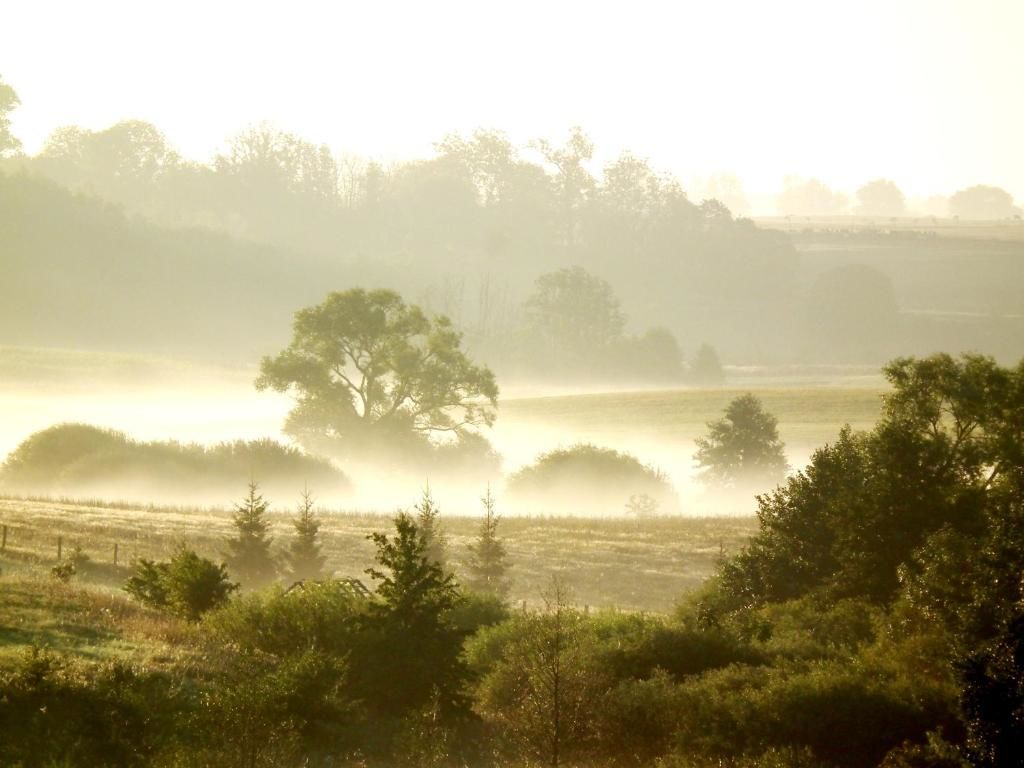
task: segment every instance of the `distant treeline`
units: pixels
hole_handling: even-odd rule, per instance
[[[268,439],[227,442],[210,446],[164,441],[140,442],[116,431],[82,424],[61,424],[36,433],[20,444],[0,467],[0,492],[105,497],[115,499],[142,499],[171,498],[196,502],[208,501],[211,495],[228,488],[234,489],[251,477],[259,476],[266,488],[289,496],[309,482],[327,493],[345,492],[350,486],[349,479],[329,462]]]
[[[99,132],[70,128],[57,130],[37,156],[6,159],[0,179],[0,240],[6,271],[0,299],[4,343],[105,345],[250,359],[282,341],[291,313],[331,288],[391,287],[428,310],[447,314],[466,332],[469,348],[499,372],[551,377],[572,371],[552,371],[549,358],[530,356],[531,298],[544,291],[540,278],[576,267],[610,287],[625,339],[650,340],[581,355],[578,374],[616,378],[665,378],[681,366],[650,366],[646,350],[678,349],[687,360],[704,341],[713,344],[727,363],[790,362],[878,362],[895,353],[931,351],[945,321],[900,314],[921,304],[905,300],[935,281],[926,278],[935,243],[923,240],[901,261],[890,263],[831,248],[827,270],[817,253],[801,255],[785,233],[762,230],[715,200],[692,201],[676,180],[658,173],[644,159],[628,154],[592,173],[593,145],[578,128],[560,145],[542,141],[520,149],[499,132],[479,131],[469,137],[451,136],[437,144],[435,157],[388,166],[342,157],[264,125],[241,132],[209,165],[190,162],[177,155],[154,126],[130,120]],[[1024,259],[976,262],[972,243],[943,271],[935,308],[953,311],[945,299],[963,279],[981,287],[980,313],[1006,313],[998,286],[1022,284]],[[957,336],[957,344],[1002,353],[1020,329],[998,326]],[[908,258],[915,276],[905,283]],[[60,186],[90,197],[73,197]]]

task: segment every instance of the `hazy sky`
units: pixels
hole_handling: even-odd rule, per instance
[[[240,127],[263,119],[333,148],[388,159],[424,155],[446,132],[501,127],[518,144],[539,136],[561,139],[572,124],[581,124],[596,141],[603,160],[629,148],[685,180],[723,170],[737,173],[754,195],[777,192],[785,175],[817,176],[847,191],[876,176],[893,177],[909,195],[947,193],[978,182],[1003,186],[1024,202],[1024,0],[953,0],[681,2],[379,2],[227,2],[219,0],[104,2],[25,0],[0,7],[0,75],[18,91],[24,105],[13,115],[14,131],[32,153],[56,126],[73,123],[99,129],[129,116],[155,122],[184,155],[207,160]]]

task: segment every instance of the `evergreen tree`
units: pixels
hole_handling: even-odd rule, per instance
[[[417,512],[416,524],[425,546],[425,552],[430,561],[446,569],[447,564],[447,541],[439,519],[440,509],[436,502],[433,498],[428,484],[423,490],[420,503],[414,506]]]
[[[497,529],[500,518],[495,511],[495,500],[488,486],[486,495],[481,500],[484,507],[484,513],[476,542],[469,545],[470,554],[468,587],[474,591],[506,597],[509,587],[507,576],[509,565],[504,544],[497,536]]]
[[[303,491],[297,517],[293,522],[296,535],[284,556],[286,573],[292,581],[323,579],[323,569],[326,558],[321,552],[322,548],[319,538],[320,523],[313,511],[313,498],[308,489]]]
[[[225,555],[230,572],[244,585],[253,588],[265,586],[273,580],[276,574],[276,568],[270,549],[272,540],[268,533],[270,525],[266,515],[269,505],[258,492],[258,484],[254,481],[250,481],[248,494],[241,504],[236,504],[233,522],[237,532],[237,537],[228,540],[228,550]]]
[[[376,533],[369,536],[377,548],[376,561],[380,568],[370,568],[366,572],[379,583],[376,590],[379,600],[373,603],[367,616],[371,633],[375,636],[370,657],[352,673],[357,681],[362,675],[374,691],[375,705],[388,714],[404,714],[425,705],[436,696],[438,705],[446,712],[463,705],[461,691],[465,670],[460,658],[462,634],[451,622],[451,610],[462,600],[453,577],[428,555],[425,539],[414,517],[400,512],[395,519],[395,535]]]

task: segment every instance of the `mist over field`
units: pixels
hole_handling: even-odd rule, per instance
[[[1024,113],[1018,93],[1024,64],[1024,5],[1015,0],[613,4],[561,2],[216,3],[37,0],[0,6],[0,767],[35,768],[1000,768],[1024,765]]]
[[[600,386],[592,393],[573,385],[513,385],[503,399],[500,419],[487,435],[503,459],[500,469],[482,480],[499,491],[504,477],[533,462],[543,452],[584,442],[616,447],[665,472],[681,498],[680,512],[686,515],[751,514],[754,493],[724,501],[707,492],[695,478],[694,441],[734,394],[756,386],[780,414],[792,464],[802,467],[815,447],[834,436],[841,418],[859,428],[870,428],[877,416],[884,383],[875,372],[831,369],[817,372],[778,371],[774,377],[755,370],[735,370],[730,390],[667,390],[658,385],[612,391]],[[82,423],[122,431],[139,441],[176,441],[209,445],[226,441],[268,438],[288,442],[281,428],[291,402],[281,394],[256,392],[252,386],[255,370],[142,356],[0,348],[0,419],[5,425],[0,452],[7,455],[32,434],[60,423]],[[343,463],[357,481],[347,489],[316,488],[320,501],[329,507],[386,511],[407,507],[430,482],[448,513],[477,514],[480,482],[469,482],[397,466],[378,467]],[[153,488],[127,478],[58,491],[60,495],[99,497],[122,501],[229,506],[249,478],[243,466],[234,483],[197,493],[181,488]],[[565,508],[545,504],[539,509],[518,506],[505,511],[514,514],[565,514]],[[596,503],[591,511],[626,515],[626,495],[619,506]],[[291,487],[282,497],[274,496],[275,506],[292,507],[297,490]],[[822,412],[815,413],[805,401],[809,396]],[[588,511],[586,505],[571,510],[576,514]]]

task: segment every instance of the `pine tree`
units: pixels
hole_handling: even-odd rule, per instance
[[[258,492],[258,484],[254,481],[250,481],[248,494],[241,504],[236,504],[233,521],[238,537],[227,540],[228,550],[225,555],[230,572],[244,585],[253,588],[257,588],[267,585],[275,578],[276,568],[270,549],[272,540],[268,533],[270,525],[266,518],[269,505]]]
[[[323,569],[326,558],[322,555],[319,534],[320,523],[313,511],[313,498],[308,488],[303,490],[297,516],[293,523],[296,534],[284,556],[286,573],[292,581],[309,580],[319,580],[324,576]]]
[[[440,509],[432,495],[428,484],[423,491],[420,503],[414,506],[417,512],[416,524],[424,543],[426,555],[430,561],[446,569],[447,564],[447,541],[439,519]]]
[[[485,511],[476,542],[469,546],[470,554],[468,587],[475,591],[503,597],[507,594],[509,587],[507,576],[509,566],[505,546],[497,535],[497,529],[500,518],[495,511],[495,500],[488,486],[486,495],[481,499]]]
[[[378,599],[370,604],[367,618],[375,636],[372,652],[366,661],[368,666],[353,673],[374,682],[378,705],[388,714],[404,714],[428,704],[436,696],[442,709],[448,710],[459,705],[466,671],[460,659],[462,633],[451,621],[451,610],[462,600],[454,578],[427,555],[425,539],[415,519],[401,511],[394,520],[395,534],[391,537],[381,532],[369,535],[377,550],[375,559],[378,567],[366,571],[378,584],[376,590]]]

